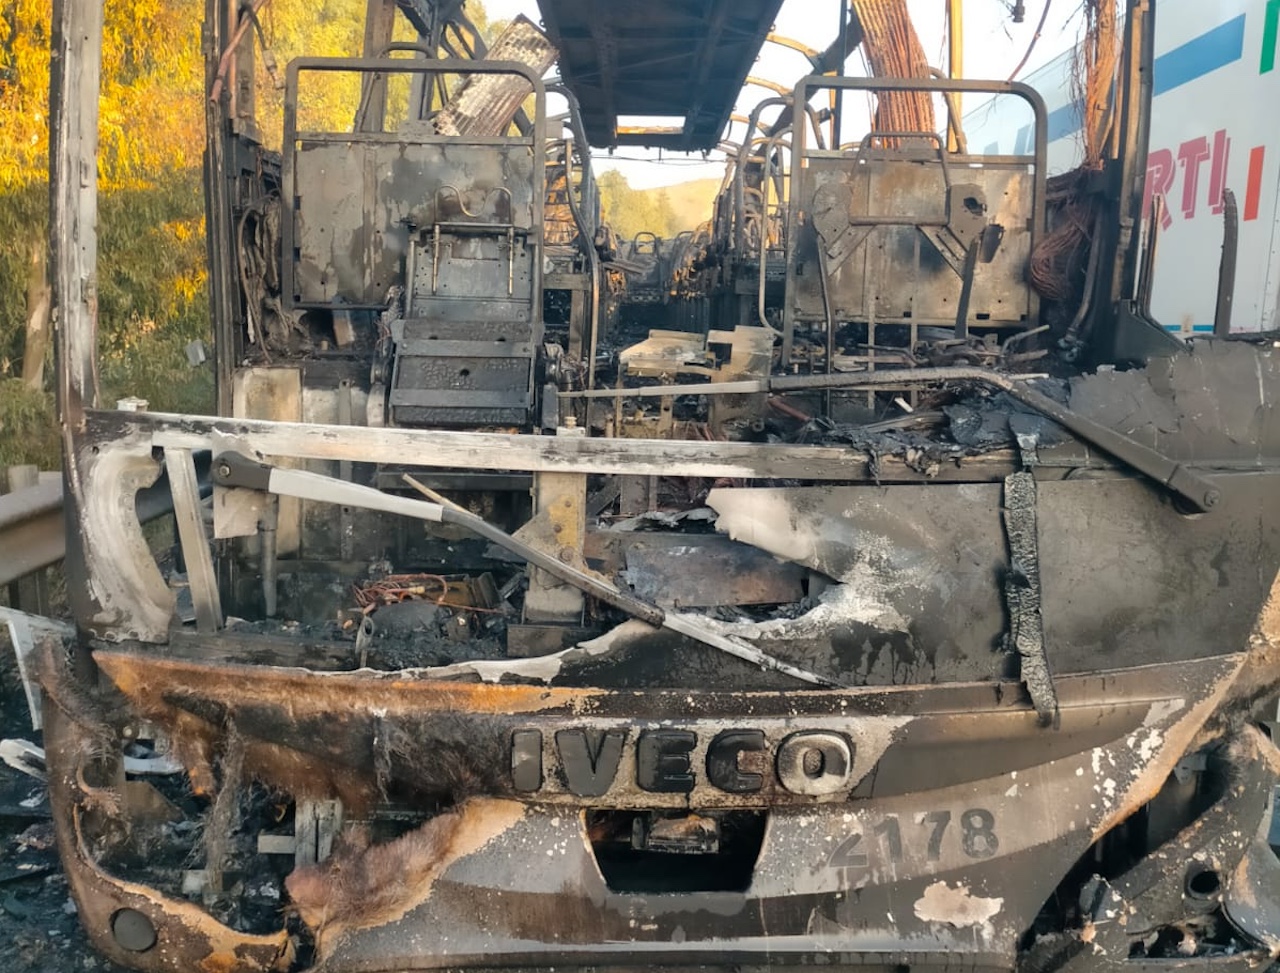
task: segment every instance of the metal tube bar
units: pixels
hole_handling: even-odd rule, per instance
[[[1013,377],[975,367],[956,367],[895,369],[883,372],[782,376],[766,379],[699,385],[665,386],[654,388],[565,393],[568,397],[629,395],[734,394],[896,386],[916,383],[973,382],[997,388],[1056,422],[1077,436],[1110,454],[1179,495],[1199,511],[1208,511],[1219,503],[1220,494],[1213,481],[1189,470],[1184,465],[1125,435],[1075,412],[1045,395],[1022,384],[1029,376]]]

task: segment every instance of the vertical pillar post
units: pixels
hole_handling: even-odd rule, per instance
[[[391,42],[396,8],[395,0],[368,0],[367,4],[363,48],[363,57],[370,58],[381,56],[387,45]],[[364,122],[364,131],[381,131],[385,120],[387,86],[385,77],[369,74],[364,76],[365,96],[362,100],[366,107]]]
[[[963,0],[947,0],[948,48],[948,74],[951,79],[963,78]],[[958,146],[955,131],[962,115],[962,94],[954,93],[947,101],[947,111],[957,116],[954,120],[955,124],[948,124],[947,147],[948,152],[957,152]]]
[[[85,426],[85,411],[97,406],[97,187],[98,103],[100,86],[103,10],[101,0],[53,0],[51,22],[50,101],[50,275],[52,319],[54,323],[58,419],[63,446],[64,506],[68,557],[66,561],[67,595],[77,618],[91,617],[97,607],[85,565],[74,553],[80,548],[79,515],[84,500],[76,438]]]
[[[586,475],[571,473],[536,473],[534,479],[534,496],[535,516],[544,516],[553,534],[549,539],[557,557],[569,565],[581,563],[585,534],[585,505]],[[529,568],[529,586],[525,602],[525,620],[530,623],[579,624],[583,609],[583,595],[581,590],[567,584],[538,568]]]
[[[215,567],[204,523],[200,511],[201,505],[198,482],[192,452],[185,449],[165,448],[165,459],[173,500],[175,517],[199,632],[209,635],[222,627],[223,619]]]
[[[100,0],[54,0],[52,11],[50,154],[52,301],[57,327],[59,420],[65,433],[82,427],[84,410],[97,406],[96,338],[98,309],[96,263],[98,104],[100,83],[103,7]]]
[[[218,99],[204,98],[206,142],[203,164],[203,175],[208,263],[208,283],[215,355],[216,413],[225,416],[232,415],[233,380],[239,339],[237,319],[240,299],[240,287],[231,243],[235,223],[232,212],[232,186],[228,180],[227,158],[233,143],[232,84],[224,84]],[[235,0],[206,0],[202,39],[205,58],[205,96],[211,93],[220,68],[221,57],[234,31],[237,14]]]

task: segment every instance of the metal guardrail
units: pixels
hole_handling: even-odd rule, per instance
[[[61,561],[66,555],[66,527],[63,506],[62,474],[58,472],[41,472],[37,484],[0,495],[0,585],[8,584]],[[140,522],[147,523],[172,511],[172,499],[166,474],[154,484],[138,493],[136,506]],[[197,458],[197,477],[202,499],[211,493],[207,456]]]
[[[8,584],[64,558],[66,546],[62,498],[62,473],[40,473],[36,485],[19,489],[11,493],[0,495],[0,585]]]

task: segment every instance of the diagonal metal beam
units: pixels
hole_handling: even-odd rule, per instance
[[[690,89],[695,95],[688,105],[685,118],[685,133],[687,138],[692,135],[691,129],[697,122],[702,111],[708,84],[715,60],[714,54],[719,47],[724,31],[724,26],[729,10],[729,3],[723,0],[715,4],[711,20],[699,46],[689,78]]]

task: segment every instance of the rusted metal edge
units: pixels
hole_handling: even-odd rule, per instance
[[[244,698],[305,700],[311,688],[354,693],[382,686],[386,706],[401,705],[427,712],[436,711],[505,714],[537,712],[547,714],[634,715],[638,708],[671,714],[694,711],[706,716],[741,714],[745,709],[756,715],[917,715],[930,711],[1035,712],[1029,696],[1019,681],[982,682],[772,690],[720,691],[681,689],[654,689],[624,692],[603,689],[452,681],[435,678],[433,669],[316,671],[301,665],[260,665],[249,660],[207,662],[194,644],[181,658],[152,646],[98,643],[94,646],[93,657],[127,696],[145,690],[151,677],[164,681],[185,678],[193,687],[202,684],[201,674],[220,673],[241,683]],[[1168,699],[1170,695],[1234,678],[1248,654],[1242,652],[1175,663],[1160,663],[1057,676],[1058,702],[1062,713],[1125,693],[1126,702],[1147,703]]]
[[[49,796],[60,856],[82,924],[95,948],[114,962],[150,973],[183,973],[195,969],[224,971],[228,973],[264,973],[289,969],[294,953],[286,928],[270,935],[251,935],[226,927],[191,902],[170,898],[146,886],[112,876],[95,863],[84,841],[82,822],[86,809],[110,816],[119,814],[119,804],[111,802],[109,793],[86,787],[80,761],[98,744],[89,729],[74,722],[55,705],[47,705],[45,713],[45,737],[50,766]],[[155,938],[143,949],[126,949],[116,928],[123,921]],[[124,940],[142,946],[146,940]]]

